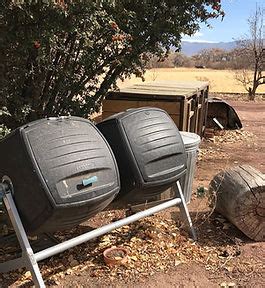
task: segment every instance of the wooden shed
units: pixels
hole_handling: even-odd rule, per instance
[[[102,118],[104,119],[116,113],[132,108],[147,107],[157,107],[167,111],[179,129],[179,130],[197,133],[197,134],[202,136],[206,125],[208,98],[208,82],[195,81],[189,82],[163,81],[157,82],[149,82],[140,84],[136,84],[116,91],[109,92],[106,98],[103,102],[102,113]]]

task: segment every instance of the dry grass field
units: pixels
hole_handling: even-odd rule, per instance
[[[208,81],[210,84],[210,92],[227,93],[246,93],[246,91],[242,85],[235,80],[234,76],[234,72],[231,70],[219,70],[207,69],[185,68],[157,68],[151,69],[146,71],[145,77],[146,81],[158,81],[162,80],[177,81],[192,81],[196,80],[201,81]],[[132,77],[132,78],[119,83],[119,87],[127,86],[131,84],[143,82],[140,78]],[[265,93],[265,85],[261,85],[259,88],[258,93]]]

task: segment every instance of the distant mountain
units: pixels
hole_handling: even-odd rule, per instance
[[[207,49],[217,48],[227,50],[231,50],[235,48],[236,47],[236,43],[235,41],[229,42],[218,42],[214,43],[210,42],[196,42],[182,41],[182,45],[181,50],[182,53],[188,56],[190,56],[194,55],[198,53],[202,50]]]

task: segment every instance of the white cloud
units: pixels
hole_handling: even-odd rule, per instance
[[[191,42],[206,43],[218,43],[214,41],[212,41],[201,39],[197,39],[191,38],[187,39],[189,38],[182,38],[181,42],[182,41],[187,42]]]
[[[216,43],[213,41],[211,41],[203,39],[202,36],[204,35],[203,33],[198,31],[199,32],[197,32],[193,35],[192,36],[184,35],[182,37],[182,41],[188,42],[192,42],[207,43]]]

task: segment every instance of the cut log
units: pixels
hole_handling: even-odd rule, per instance
[[[210,183],[209,192],[216,196],[215,209],[232,223],[246,235],[251,239],[257,241],[265,241],[265,175],[259,171],[248,165],[241,165],[222,172],[216,175]]]

